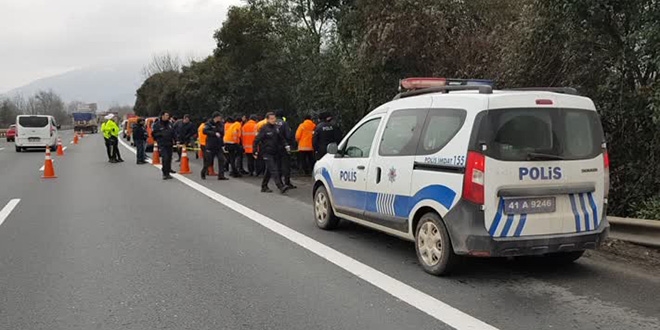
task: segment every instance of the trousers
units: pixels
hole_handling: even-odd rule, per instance
[[[274,155],[263,155],[263,160],[265,164],[265,173],[264,177],[262,181],[262,188],[267,188],[269,182],[272,177],[278,189],[282,189],[284,185],[283,185],[278,167],[277,157]]]

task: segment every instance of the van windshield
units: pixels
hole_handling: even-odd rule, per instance
[[[22,127],[35,128],[40,127],[44,127],[48,125],[48,117],[29,116],[31,117],[19,117],[18,124]]]
[[[573,160],[594,158],[601,153],[603,138],[603,132],[599,117],[595,111],[590,110],[551,108],[516,108],[512,109],[503,109],[489,110],[480,124],[478,142],[486,142],[487,148],[486,155],[499,160],[508,161],[563,160]]]

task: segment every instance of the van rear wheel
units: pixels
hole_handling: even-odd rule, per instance
[[[436,213],[430,212],[423,215],[417,225],[415,239],[416,253],[420,264],[427,273],[438,276],[449,274],[456,266],[460,257],[454,253],[447,229],[440,217]]]
[[[17,152],[21,152],[22,150],[22,148],[18,146],[15,146],[16,153]]]
[[[331,230],[337,228],[339,220],[334,213],[332,205],[327,191],[325,187],[321,186],[315,191],[314,196],[314,212],[315,222],[318,227],[325,230]]]

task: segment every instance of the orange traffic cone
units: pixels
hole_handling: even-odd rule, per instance
[[[185,145],[182,147],[181,156],[181,162],[179,174],[191,174],[192,172],[190,169],[189,163],[189,159],[187,153],[187,151]]]
[[[152,164],[155,165],[159,165],[161,164],[160,160],[160,156],[157,142],[155,140],[154,142],[152,158]]]
[[[55,174],[53,164],[51,157],[51,154],[50,147],[46,148],[45,158],[44,169],[43,173],[42,178],[47,179],[55,178],[57,177]]]
[[[61,138],[58,137],[57,150],[57,156],[64,156],[64,152],[62,144]]]
[[[77,145],[79,143],[78,134],[76,134],[78,133],[74,134],[74,138],[73,141],[74,145]]]

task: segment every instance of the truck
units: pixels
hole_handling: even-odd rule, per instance
[[[74,128],[76,132],[82,131],[88,133],[94,133],[94,134],[98,132],[98,118],[95,112],[76,112],[72,113]]]

